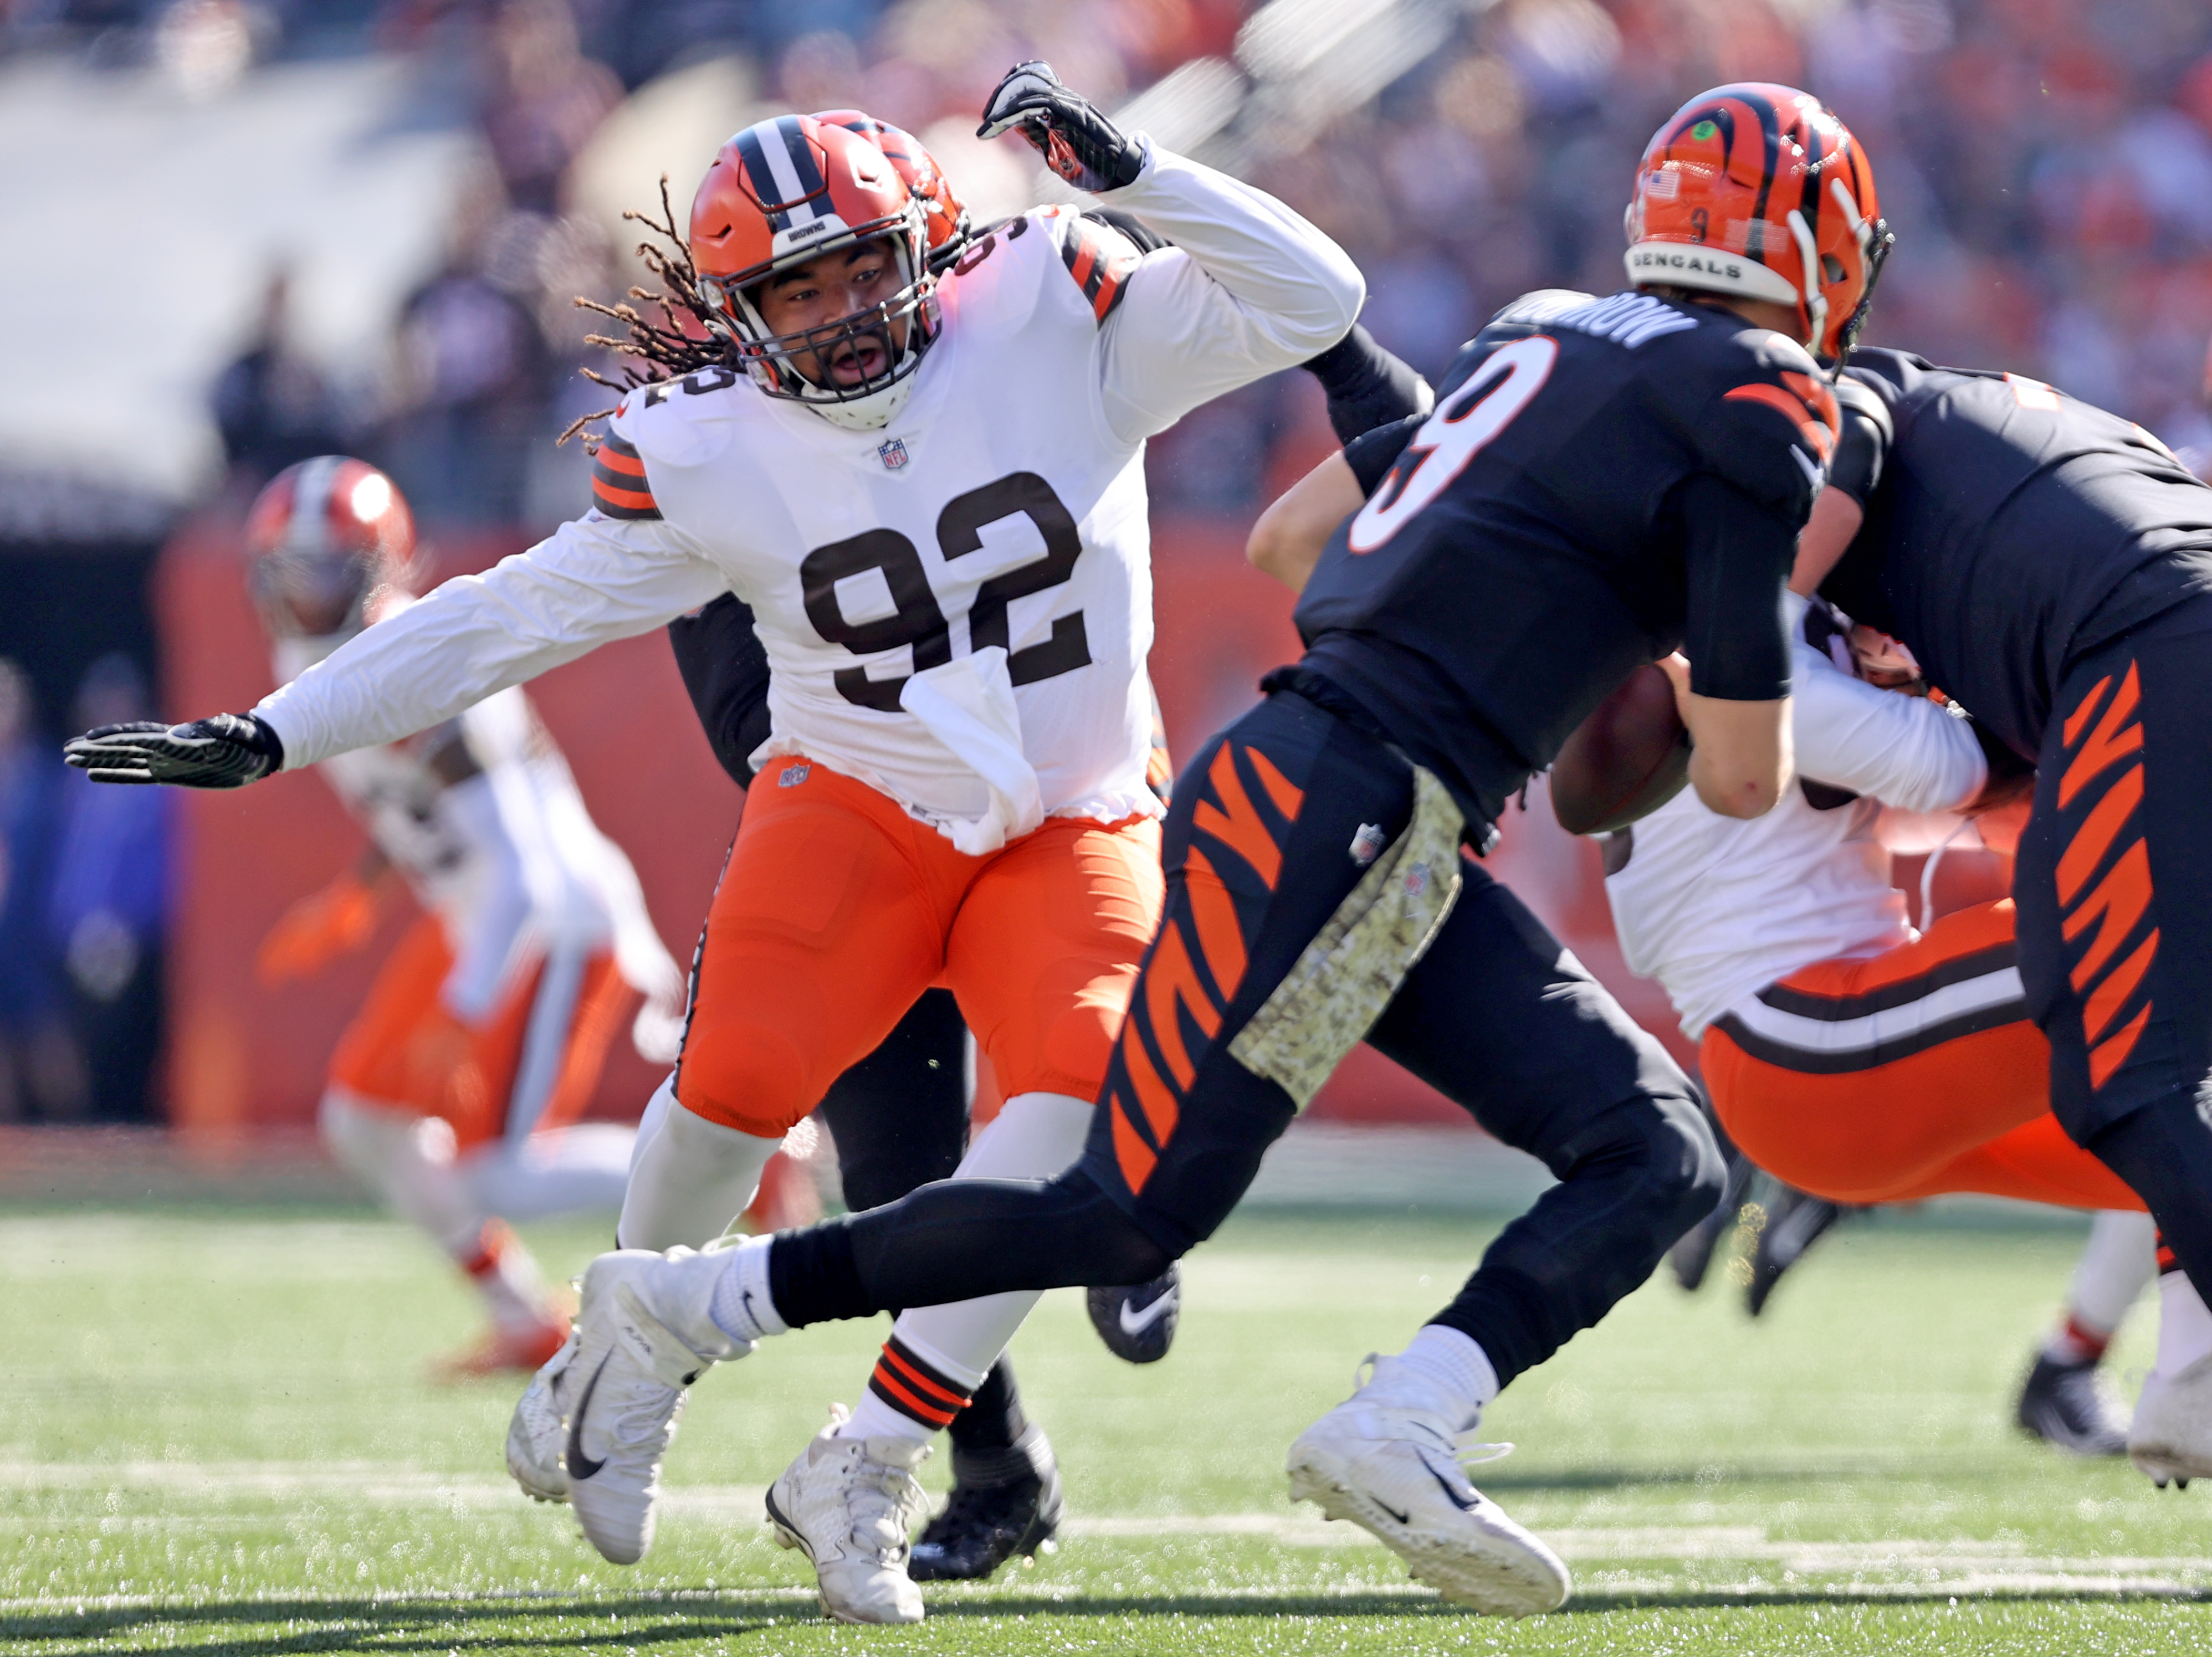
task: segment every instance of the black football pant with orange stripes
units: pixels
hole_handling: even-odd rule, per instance
[[[2034,809],[2020,847],[2014,884],[2021,968],[2030,1011],[2051,1043],[2051,1108],[2069,1133],[2140,1193],[2193,1284],[2212,1301],[2212,594],[2191,599],[2067,668],[2040,755]]]
[[[770,1290],[784,1319],[796,1325],[1010,1290],[1143,1280],[1213,1232],[1251,1183],[1263,1154],[1296,1114],[1285,1089],[1243,1068],[1229,1047],[1413,813],[1413,770],[1395,750],[1296,694],[1279,690],[1212,743],[1178,785],[1165,838],[1168,904],[1125,1022],[1085,1157],[1052,1181],[952,1181],[925,1187],[894,1205],[778,1237],[769,1257]],[[1458,1297],[1435,1318],[1480,1341],[1503,1381],[1541,1361],[1647,1278],[1667,1247],[1714,1206],[1723,1181],[1720,1157],[1686,1077],[1508,890],[1463,859],[1464,890],[1435,940],[1368,1035],[1371,1044],[1449,1096],[1498,1138],[1540,1158],[1561,1181],[1497,1239]]]
[[[967,1150],[970,1101],[967,1071],[967,1029],[950,990],[926,991],[881,1046],[837,1078],[818,1108],[835,1142],[846,1205],[865,1211],[894,1201],[924,1184],[950,1178]],[[945,1430],[956,1452],[972,1459],[1009,1449],[1027,1425],[1010,1361],[1002,1354]]]

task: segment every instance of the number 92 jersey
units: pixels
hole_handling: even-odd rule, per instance
[[[1302,595],[1295,617],[1310,650],[1303,665],[1350,696],[1486,822],[1631,669],[1688,647],[1700,693],[1757,701],[1787,695],[1789,659],[1779,604],[1793,549],[1833,446],[1838,416],[1826,379],[1802,347],[1717,307],[1628,291],[1607,298],[1544,291],[1511,305],[1462,350],[1430,413],[1358,439],[1346,453],[1365,484],[1389,464],[1365,507],[1337,530]]]
[[[1115,820],[1160,809],[1146,780],[1152,706],[1144,665],[1152,640],[1149,543],[1140,438],[1123,438],[1110,427],[1101,394],[1101,329],[1139,255],[1118,233],[1063,209],[1012,219],[972,247],[940,288],[945,323],[902,411],[881,430],[848,431],[720,369],[629,393],[594,462],[598,511],[614,519],[655,518],[749,605],[770,665],[771,737],[754,759],[801,753],[878,788],[939,825],[981,819],[991,805],[984,774],[902,702],[912,680],[998,646],[1043,812]],[[969,698],[1004,693],[994,663],[966,687]]]

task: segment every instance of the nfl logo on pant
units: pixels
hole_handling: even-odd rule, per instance
[[[902,439],[891,439],[880,445],[878,451],[878,457],[886,470],[894,470],[904,468],[908,463],[908,455]]]

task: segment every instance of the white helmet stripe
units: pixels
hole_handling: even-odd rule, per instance
[[[289,554],[313,555],[325,551],[329,546],[328,516],[331,493],[344,457],[321,455],[301,464],[295,482],[291,511],[280,550]]]

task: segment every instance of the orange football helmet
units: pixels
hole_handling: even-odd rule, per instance
[[[324,455],[298,463],[280,473],[258,495],[247,517],[244,540],[252,563],[249,586],[272,634],[319,639],[349,636],[367,624],[368,607],[380,592],[404,586],[416,543],[408,503],[386,475],[356,458]]]
[[[806,404],[836,423],[860,429],[885,424],[911,391],[910,377],[938,331],[939,313],[928,264],[926,209],[881,149],[858,133],[806,116],[787,115],[757,123],[725,143],[695,195],[689,238],[700,292],[712,307],[708,322],[734,342],[738,360],[763,391]],[[750,291],[775,274],[830,252],[879,238],[887,240],[900,267],[901,284],[890,299],[824,326],[781,337],[769,331]],[[882,343],[885,368],[849,386],[817,383],[799,370],[795,358],[818,360],[843,342],[871,335]],[[903,343],[894,329],[903,321]]]
[[[858,133],[877,145],[923,205],[927,218],[927,260],[932,270],[942,270],[957,258],[974,232],[969,211],[953,190],[941,167],[919,140],[903,130],[854,109],[817,112],[812,119]]]
[[[1808,94],[1776,84],[1727,85],[1694,97],[1662,126],[1646,147],[1626,219],[1627,274],[1632,284],[1678,286],[1731,294],[1795,307],[1805,340],[1818,355],[1840,363],[1864,321],[1879,272],[1895,240],[1880,213],[1871,167],[1859,143],[1835,115]]]

